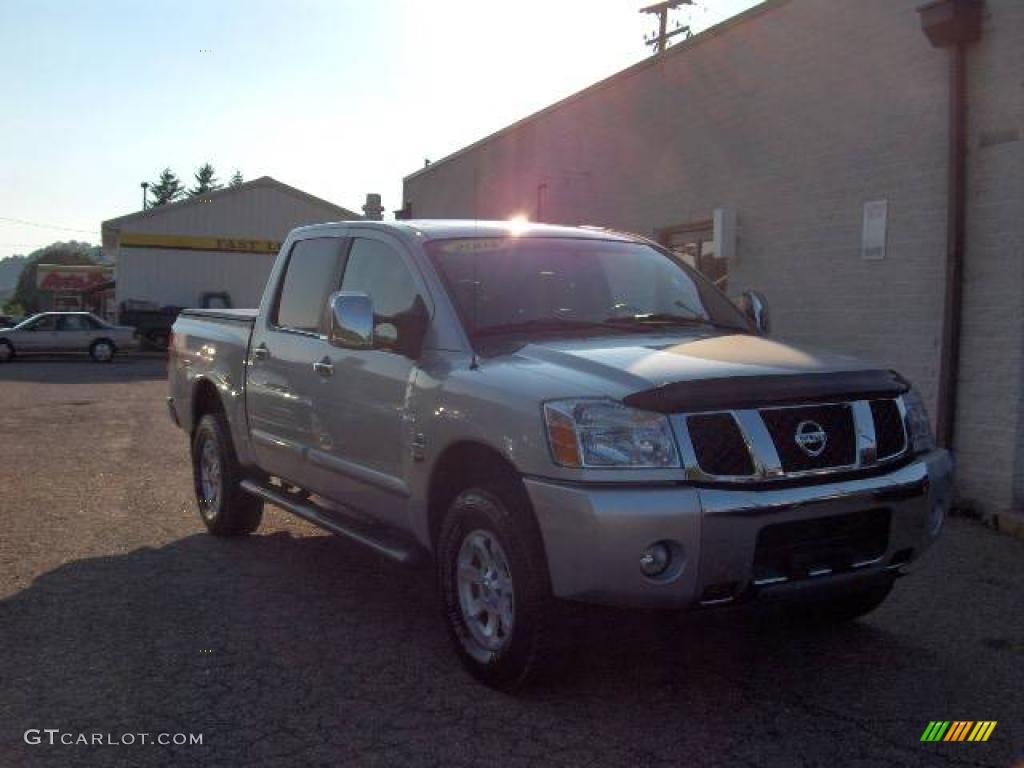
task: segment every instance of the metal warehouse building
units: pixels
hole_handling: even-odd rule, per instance
[[[107,257],[115,262],[116,300],[118,306],[130,303],[197,307],[203,293],[227,293],[233,306],[254,307],[259,303],[266,280],[282,240],[292,228],[306,224],[362,218],[357,214],[265,176],[240,185],[211,192],[207,195],[157,207],[106,221],[102,223],[102,247]]]
[[[994,514],[1011,513],[1024,505],[1024,35],[1024,3],[1019,0],[876,0],[770,0],[412,174],[404,180],[405,216],[504,218],[520,213],[541,221],[603,225],[651,235],[710,274],[734,296],[748,287],[763,290],[772,306],[774,333],[784,339],[844,350],[898,369],[920,386],[944,440],[953,445],[958,460],[961,499]]]

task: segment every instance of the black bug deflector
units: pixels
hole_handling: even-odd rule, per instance
[[[750,376],[691,380],[667,384],[632,394],[622,400],[628,406],[661,413],[699,412],[720,409],[745,409],[758,407],[896,397],[907,392],[910,386],[899,374],[889,370],[866,370],[868,371]]]

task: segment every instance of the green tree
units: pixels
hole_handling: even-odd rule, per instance
[[[236,169],[230,180],[229,186],[233,188],[241,185],[244,181],[243,177],[240,171]]]
[[[14,300],[10,300],[5,303],[2,308],[3,313],[16,318],[22,317],[27,314],[25,308]]]
[[[20,305],[29,313],[40,312],[39,293],[37,287],[37,266],[41,264],[86,265],[98,263],[99,247],[84,242],[71,241],[53,243],[29,254],[27,262],[20,275],[11,301]]]
[[[179,199],[185,194],[185,189],[176,175],[172,172],[170,168],[165,168],[161,173],[158,182],[150,184],[150,194],[152,198],[150,202],[150,207],[161,206]]]
[[[195,180],[195,185],[192,189],[188,190],[188,195],[194,198],[215,190],[219,189],[223,186],[216,177],[214,167],[208,162],[200,166],[194,176]]]

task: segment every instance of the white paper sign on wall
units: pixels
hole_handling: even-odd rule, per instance
[[[867,260],[880,260],[885,259],[887,227],[887,200],[865,202],[863,210],[862,247],[862,259]]]
[[[718,258],[727,259],[734,262],[736,258],[737,224],[737,217],[735,209],[727,207],[713,209],[713,227],[714,255]]]

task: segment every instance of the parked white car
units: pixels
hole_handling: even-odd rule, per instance
[[[0,329],[0,362],[10,361],[14,356],[88,353],[96,362],[110,362],[118,351],[122,351],[138,344],[132,327],[112,325],[88,312],[48,312],[32,316],[12,328]]]

